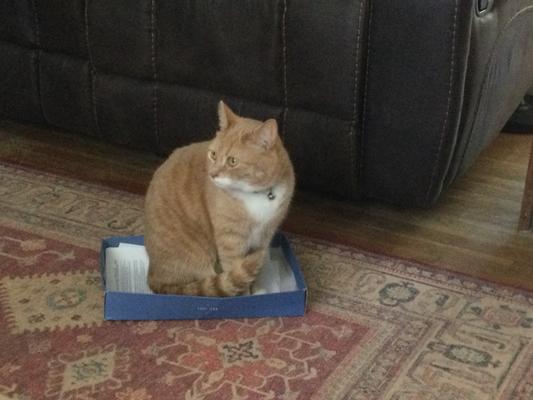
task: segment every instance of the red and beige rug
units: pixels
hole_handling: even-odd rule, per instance
[[[491,400],[533,400],[533,295],[409,262],[294,235],[290,237],[310,287],[308,312],[305,317],[237,320],[138,322],[103,322],[102,290],[98,270],[98,249],[101,237],[142,232],[142,197],[18,167],[0,164],[0,399],[39,400],[62,399],[107,400],[223,399]]]

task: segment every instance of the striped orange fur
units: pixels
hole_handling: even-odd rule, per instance
[[[279,137],[277,123],[273,119],[263,122],[238,116],[221,101],[218,108],[219,119],[219,130],[211,141],[197,143],[177,149],[156,171],[149,186],[145,201],[145,241],[150,260],[148,282],[151,289],[157,293],[215,296],[233,296],[247,292],[262,266],[270,241],[286,214],[294,191],[295,177],[289,157]]]

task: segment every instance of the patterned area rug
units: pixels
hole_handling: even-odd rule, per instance
[[[141,196],[0,164],[0,399],[164,400],[169,399],[271,399],[510,400],[533,400],[533,295],[408,262],[294,235],[289,235],[310,287],[308,312],[303,318],[276,318],[239,320],[116,322],[103,322],[102,290],[98,270],[98,247],[102,236],[142,233]]]

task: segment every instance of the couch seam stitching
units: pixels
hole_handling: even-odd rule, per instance
[[[458,7],[458,0],[455,0],[454,18],[451,45],[451,57],[449,71],[448,94],[446,110],[441,132],[439,143],[435,157],[431,176],[426,195],[426,200],[429,200],[431,191],[434,185],[434,181],[436,176],[442,148],[450,114],[451,100],[454,80],[456,49],[456,38]]]
[[[85,26],[85,35],[87,50],[89,71],[90,75],[90,87],[92,108],[93,120],[95,126],[96,132],[98,137],[103,138],[99,123],[97,109],[97,103],[95,85],[96,77],[97,73],[93,60],[90,43],[89,26],[89,18],[88,14],[89,2],[91,0],[85,0],[85,8],[84,12]]]
[[[368,78],[370,67],[371,43],[371,29],[373,14],[373,2],[369,0],[369,14],[367,38],[366,66],[365,71],[365,81],[363,97],[363,107],[361,129],[361,134],[359,156],[360,160],[359,161],[359,178],[360,182],[363,182],[364,170],[364,155],[365,157],[364,138],[366,137],[367,121],[367,108],[368,83],[369,79]]]
[[[352,119],[350,123],[348,135],[350,139],[350,159],[351,163],[350,174],[352,181],[350,185],[353,185],[356,178],[356,161],[354,156],[356,151],[355,146],[355,140],[356,138],[355,131],[357,116],[357,93],[359,86],[359,62],[360,40],[361,25],[363,8],[365,0],[360,0],[358,22],[356,34],[355,64],[354,69],[354,78],[353,86],[354,84],[352,104]]]
[[[156,144],[157,149],[160,151],[160,141],[158,103],[158,86],[157,77],[158,79],[156,60],[156,35],[155,31],[157,22],[155,12],[155,0],[151,0],[151,13],[150,17],[151,29],[151,51],[152,73],[154,82],[153,86],[152,95],[153,120]]]
[[[282,82],[283,88],[283,93],[284,97],[283,102],[282,128],[282,133],[283,139],[286,139],[287,136],[286,121],[288,110],[288,100],[287,77],[287,39],[286,35],[287,21],[287,0],[283,0],[282,28],[282,48],[283,70]]]
[[[39,107],[39,110],[44,121],[48,122],[45,116],[42,98],[41,77],[41,52],[40,29],[40,21],[37,7],[36,0],[32,0],[33,22],[33,31],[35,38],[36,52],[35,61],[34,59],[35,67],[35,71],[37,91]]]

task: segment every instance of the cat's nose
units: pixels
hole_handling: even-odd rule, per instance
[[[222,168],[218,167],[216,168],[214,168],[210,169],[209,174],[212,179],[215,179],[220,177],[222,170]]]

